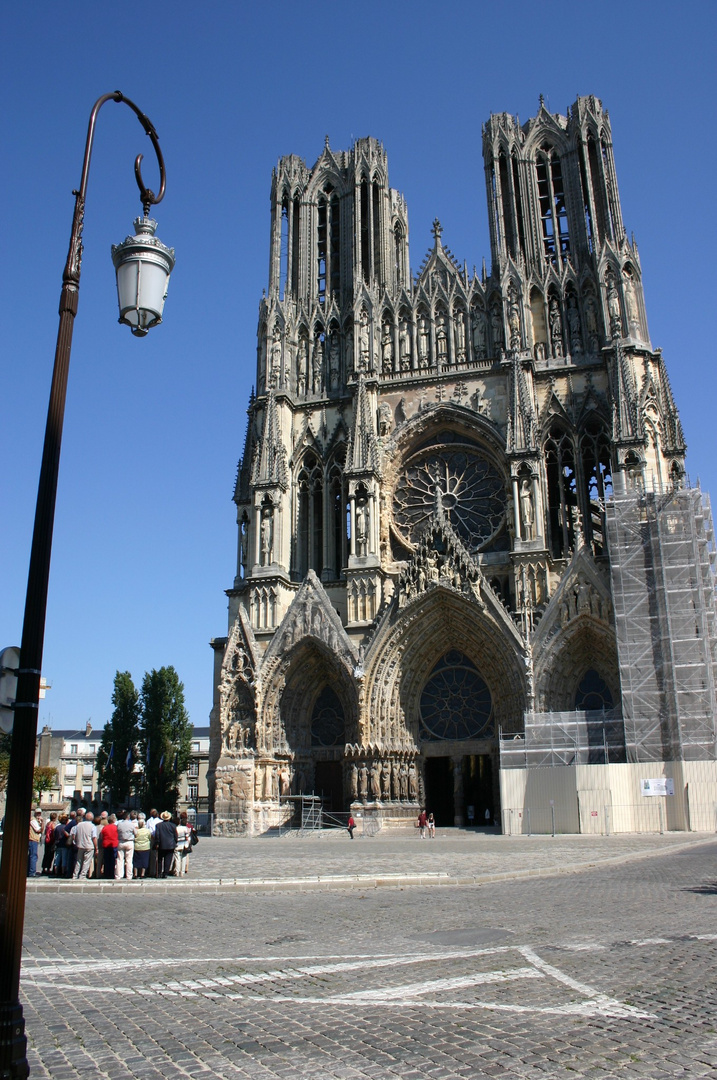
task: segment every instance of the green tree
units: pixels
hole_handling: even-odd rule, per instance
[[[178,778],[185,771],[191,755],[192,726],[184,704],[184,688],[174,668],[170,665],[145,674],[140,694],[141,704],[140,751],[145,768],[145,801],[147,810],[155,806],[159,811],[175,809],[179,797]]]
[[[110,802],[114,805],[126,802],[133,786],[133,771],[138,758],[137,752],[140,730],[140,714],[139,695],[133,683],[131,673],[116,671],[112,701],[114,708],[110,722],[105,725],[97,756],[97,766],[100,788],[110,792]]]
[[[0,732],[0,795],[4,792],[7,786],[9,772],[10,756],[10,752],[12,737],[11,733]]]
[[[33,790],[37,793],[37,802],[41,804],[43,792],[51,790],[57,786],[58,778],[57,768],[52,767],[35,767],[33,774]]]

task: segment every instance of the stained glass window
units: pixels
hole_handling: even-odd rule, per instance
[[[312,715],[311,728],[311,746],[331,747],[345,743],[345,720],[342,706],[334,690],[329,686],[325,686],[316,701]]]
[[[450,649],[435,667],[422,693],[420,702],[421,736],[423,740],[463,740],[471,738],[488,738],[493,736],[492,702],[490,692],[475,666],[466,656],[456,649]]]
[[[412,543],[416,543],[419,534],[437,509],[444,511],[450,522],[467,545],[474,550],[485,547],[501,528],[505,518],[505,495],[504,482],[497,469],[478,452],[468,448],[461,448],[455,445],[423,449],[409,459],[396,485],[393,501],[394,520],[397,526]]]
[[[611,692],[605,681],[595,669],[589,669],[583,676],[576,692],[575,705],[575,710],[593,710],[612,709],[614,704]]]

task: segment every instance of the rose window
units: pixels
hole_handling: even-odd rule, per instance
[[[496,468],[478,452],[469,448],[447,447],[443,448],[431,447],[418,452],[408,460],[396,485],[393,500],[393,512],[395,525],[410,543],[415,544],[421,531],[429,522],[436,511],[444,513],[463,541],[473,550],[483,549],[499,532],[505,520],[505,491],[503,479]]]
[[[422,693],[420,701],[421,738],[425,740],[464,740],[472,738],[488,738],[493,736],[492,702],[489,689],[471,661],[456,649],[450,649],[435,667]]]

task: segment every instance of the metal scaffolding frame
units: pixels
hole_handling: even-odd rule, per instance
[[[524,735],[499,735],[500,769],[549,767],[553,766],[618,763],[626,761],[626,749],[623,722],[619,709],[592,711],[526,712],[524,716]]]
[[[697,488],[674,490],[668,493],[638,492],[612,498],[606,505],[607,529],[627,756],[628,761],[715,760],[715,733],[717,654],[717,611],[715,601],[715,543],[709,499]]]

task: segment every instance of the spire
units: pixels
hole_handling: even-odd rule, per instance
[[[286,460],[286,452],[281,437],[274,389],[270,388],[267,398],[263,429],[255,455],[252,481],[252,485],[273,486],[279,485],[285,491],[288,483],[288,476]]]
[[[374,417],[365,381],[365,376],[360,374],[354,402],[354,419],[346,459],[346,473],[356,473],[377,472],[379,463],[377,437],[375,429]]]

